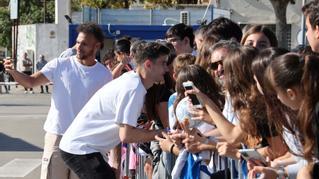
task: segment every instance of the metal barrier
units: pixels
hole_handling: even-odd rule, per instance
[[[217,170],[218,171],[222,171],[220,170],[225,169],[225,178],[238,179],[243,179],[243,173],[240,160],[235,160],[223,157],[218,156],[217,161],[217,166],[215,166]],[[136,151],[137,157],[136,172],[134,178],[139,179],[147,179],[147,176],[144,171],[144,165],[146,161],[147,158],[147,154],[141,154],[141,151],[140,153],[138,148]],[[129,165],[130,155],[131,150],[130,149],[132,144],[130,144],[125,147],[127,147],[125,156],[125,160],[124,173],[121,178],[125,179],[132,178],[133,176],[130,175]],[[222,167],[223,165],[223,161],[224,163],[224,167]],[[236,171],[237,168],[237,173]],[[228,172],[229,169],[229,174]],[[230,172],[230,177],[229,175]]]
[[[130,145],[132,144],[123,144],[122,147],[126,147],[125,159],[124,168],[124,172],[123,179],[127,179],[130,178],[129,164],[130,160]],[[122,154],[121,156],[123,156]]]
[[[0,82],[0,85],[18,85],[18,83],[16,82]]]
[[[137,155],[138,161],[136,175],[136,179],[147,179],[147,177],[144,171],[144,165],[146,161],[147,157],[147,155]]]

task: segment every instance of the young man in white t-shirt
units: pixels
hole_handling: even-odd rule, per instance
[[[41,179],[64,179],[77,178],[75,174],[72,175],[68,168],[61,159],[58,146],[62,136],[78,113],[95,92],[112,79],[111,73],[102,64],[98,63],[95,57],[97,52],[103,45],[103,41],[104,37],[101,29],[98,25],[91,23],[87,23],[79,26],[77,30],[79,34],[76,40],[76,45],[77,55],[66,58],[58,58],[49,62],[38,72],[30,76],[25,75],[13,69],[13,63],[9,60],[5,61],[5,65],[6,71],[10,73],[16,81],[25,87],[30,88],[36,86],[53,82],[53,89],[51,99],[51,106],[43,129],[46,131],[41,173]]]
[[[135,59],[137,66],[136,71],[131,71],[124,74],[118,78],[107,84],[98,91],[81,110],[69,128],[64,135],[61,141],[60,146],[62,157],[67,165],[82,179],[92,178],[96,179],[115,178],[115,173],[104,159],[105,154],[121,142],[129,143],[150,141],[154,140],[154,136],[160,134],[161,131],[155,131],[136,128],[138,118],[141,112],[144,102],[144,98],[147,91],[155,82],[159,82],[164,80],[164,74],[168,71],[167,64],[167,55],[170,53],[168,48],[156,42],[149,42],[141,46],[136,55]]]

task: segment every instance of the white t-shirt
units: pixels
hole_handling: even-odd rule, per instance
[[[169,123],[170,129],[173,129],[176,122],[176,120],[174,112],[174,103],[176,99],[177,95],[176,91],[175,93],[173,93],[169,98],[168,103],[168,107]]]
[[[233,108],[229,94],[226,93],[225,100],[224,108],[222,112],[226,119],[230,122],[235,125],[238,125],[239,123],[239,121],[236,113]]]
[[[95,152],[106,153],[120,143],[119,130],[119,124],[126,124],[135,127],[137,124],[137,120],[142,110],[144,102],[144,97],[146,93],[146,89],[143,85],[139,75],[133,71],[123,74],[123,75],[107,84],[98,91],[96,93],[83,108],[65,133],[60,142],[60,149],[66,152],[79,155],[94,153]]]
[[[67,49],[60,54],[59,57],[60,58],[66,58],[76,55],[76,49],[74,48],[69,48]]]
[[[296,178],[299,170],[303,167],[307,165],[308,163],[302,156],[301,158],[303,150],[302,145],[299,140],[297,136],[296,135],[298,134],[292,134],[288,129],[284,128],[283,134],[283,138],[285,141],[287,145],[292,152],[293,157],[294,156],[296,163],[289,165],[285,167],[289,176],[289,178]],[[297,131],[296,129],[295,131]],[[295,155],[296,154],[298,155]],[[299,155],[301,156],[298,156]]]
[[[65,134],[64,133],[78,113],[95,92],[108,82],[112,80],[112,76],[111,72],[98,62],[92,66],[85,66],[79,63],[75,56],[68,58],[58,58],[50,61],[42,68],[41,73],[45,75],[46,78],[54,84],[51,99],[51,106],[48,114],[47,119],[44,125],[44,130],[50,133],[61,135]]]

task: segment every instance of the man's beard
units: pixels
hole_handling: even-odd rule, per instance
[[[225,85],[224,80],[224,76],[217,76],[219,77],[215,77],[214,79],[216,83],[222,90],[223,91],[224,91]]]
[[[80,55],[81,54],[77,54],[76,57],[81,60],[83,60],[87,58],[88,56],[84,54]]]
[[[83,60],[90,58],[89,57],[93,56],[93,50],[87,53],[77,53],[76,56],[78,59]]]

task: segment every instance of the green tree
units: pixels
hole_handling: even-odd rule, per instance
[[[129,6],[135,2],[137,1],[135,0],[94,0],[96,1],[88,0],[72,0],[72,7],[76,7],[76,4],[80,5],[87,6],[95,8],[129,8]],[[179,4],[197,4],[198,0],[140,0],[141,3],[144,3],[145,7],[150,8],[154,8],[159,6],[166,7],[170,7]]]
[[[28,24],[43,23],[44,19],[44,5],[43,0],[26,0],[22,1],[20,0],[19,3],[19,23],[22,24]],[[55,12],[55,1],[53,0],[46,0],[46,15],[45,20],[46,18],[46,23],[52,23],[54,22]]]
[[[8,1],[6,0],[0,0],[0,7],[7,7],[8,5]]]
[[[12,23],[10,19],[10,15],[8,6],[9,4],[9,0],[0,0],[0,37],[0,46],[5,47],[11,47],[11,31]]]
[[[42,23],[44,20],[44,3],[40,0],[23,0],[25,1],[20,0],[19,3],[19,24],[29,24]],[[9,0],[0,0],[0,46],[5,47],[9,47],[7,48],[11,49],[12,26],[12,22],[10,18],[9,4]],[[55,17],[54,11],[55,1],[53,0],[46,0],[47,7],[46,16],[46,23],[50,23],[54,22],[54,15]]]
[[[87,6],[95,8],[129,8],[130,5],[136,1],[134,0],[94,0],[96,1],[88,0],[72,0],[72,4],[79,4],[85,6]]]
[[[9,11],[7,7],[0,7],[0,41],[0,46],[5,47],[11,47],[11,31],[12,23],[10,19],[10,16]]]

